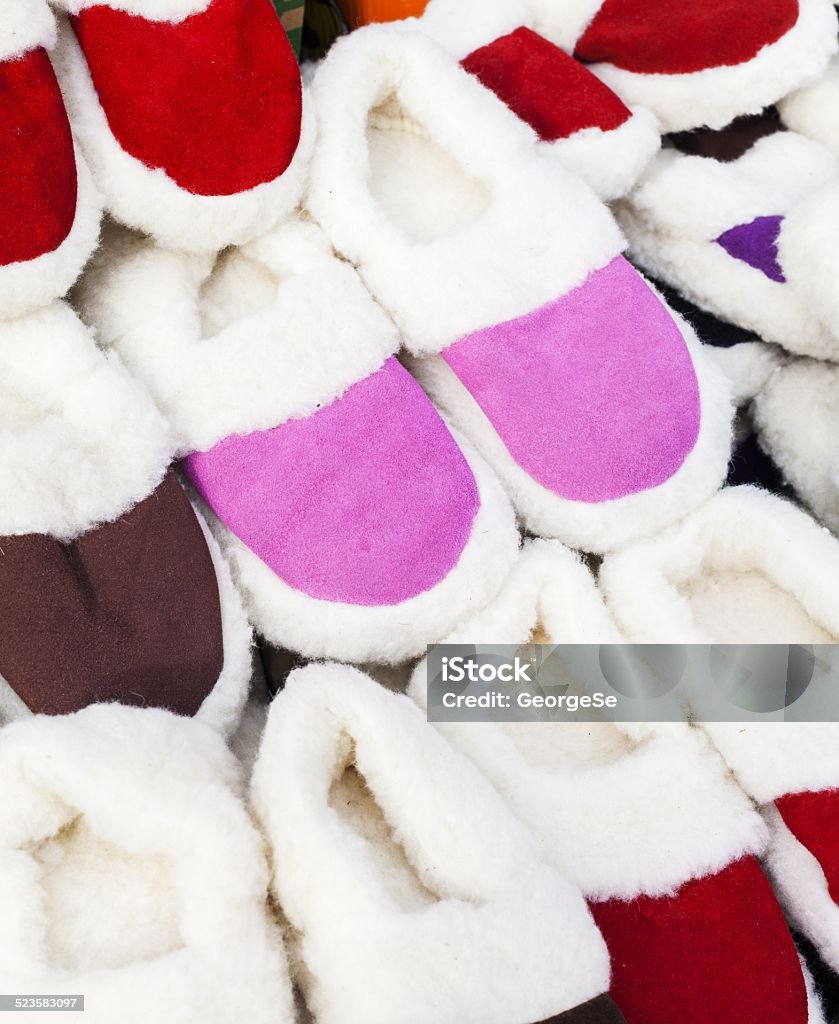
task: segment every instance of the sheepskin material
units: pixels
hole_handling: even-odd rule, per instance
[[[474,3],[458,0],[431,0],[417,26],[460,60],[465,69],[476,76],[538,134],[546,151],[554,153],[561,163],[585,179],[604,201],[626,194],[660,146],[660,138],[653,114],[641,108],[628,109],[616,94],[576,60],[529,28],[530,18],[524,0],[513,0],[494,6],[488,17],[484,4],[478,13]]]
[[[757,396],[753,406],[753,417],[760,442],[817,518],[835,533],[839,535],[839,454],[836,443],[839,432],[839,366],[801,358],[777,369]]]
[[[56,302],[24,318],[0,324],[0,386],[4,440],[0,453],[0,491],[4,496],[0,518],[0,536],[40,533],[68,542],[98,524],[116,519],[158,487],[170,462],[173,442],[164,420],[150,398],[115,355],[103,353],[96,347],[92,334],[65,303]]]
[[[836,16],[831,0],[787,0],[769,5],[757,0],[746,3],[727,0],[712,4],[640,3],[636,0],[573,0],[569,3],[552,0],[529,0],[535,30],[592,65],[592,69],[629,104],[646,107],[656,114],[662,133],[707,126],[719,129],[739,115],[755,113],[821,76],[836,51]]]
[[[649,512],[668,522],[715,490],[725,473],[730,413],[724,380],[705,364],[689,330],[676,326],[667,311],[618,257],[622,241],[605,208],[596,203],[587,187],[534,148],[532,132],[426,39],[401,27],[375,27],[338,43],[318,70],[313,87],[321,129],[308,204],[341,252],[358,266],[361,277],[398,324],[416,361],[408,364],[447,416],[475,445],[504,481],[527,528],[600,551],[644,529],[656,529]],[[556,477],[575,473],[574,460],[583,457],[568,434],[569,453],[555,444],[572,415],[580,372],[591,404],[583,415],[608,405],[611,421],[622,421],[623,447],[607,499],[602,478],[607,452],[587,450],[590,477],[580,489],[564,492]],[[475,367],[468,382],[452,362],[465,346],[481,349],[487,368]],[[524,392],[532,412],[534,376],[542,376],[547,390],[537,415],[525,417],[520,398]],[[631,358],[627,352],[641,339],[660,353],[656,361]],[[608,351],[588,351],[595,333]],[[595,417],[597,438],[607,437],[604,420]],[[575,305],[574,316],[562,317],[565,304]],[[551,463],[561,455],[569,464],[558,469]]]
[[[780,909],[753,855],[764,852],[768,836],[764,824],[702,732],[686,725],[538,723],[438,723],[437,728],[476,764],[536,838],[545,858],[581,887],[606,940],[613,963],[611,994],[630,1021],[703,1024],[725,1019],[784,1022],[807,1020],[807,993],[795,950]],[[528,546],[494,604],[446,639],[448,643],[610,643],[623,641],[589,572],[571,551],[544,540]],[[423,707],[427,702],[426,662],[417,667],[407,692]]]
[[[5,0],[3,11],[3,20],[0,26],[0,61],[16,60],[28,52],[40,47],[50,48],[55,44],[56,30],[54,17],[47,3],[42,0]]]
[[[86,995],[85,1019],[95,1024],[203,1021],[216,1024],[245,1019],[262,1024],[291,1024],[295,1015],[284,950],[266,909],[268,874],[259,838],[242,803],[238,765],[219,737],[205,726],[156,710],[129,709],[113,705],[93,707],[69,716],[16,722],[0,731],[0,795],[4,810],[0,833],[0,881],[4,910],[0,934],[0,984],[4,991]],[[46,1021],[53,1014],[34,1012],[32,1021]]]
[[[447,745],[407,697],[389,693],[365,675],[343,666],[322,664],[295,671],[272,706],[252,782],[252,802],[273,849],[273,892],[291,925],[301,966],[299,976],[309,1007],[320,1024],[365,1021],[376,1024],[397,1020],[450,1024],[474,1017],[477,1006],[488,1024],[543,1021],[595,998],[609,989],[609,956],[578,890],[540,859],[534,842],[472,765]]]
[[[836,113],[839,108],[839,58],[834,58],[825,73],[818,81],[795,92],[783,99],[779,105],[781,116],[785,124],[790,128],[817,141],[828,148],[839,158],[839,118]]]
[[[157,490],[116,522],[101,526],[66,546],[45,536],[5,537],[0,541],[3,618],[9,629],[0,657],[0,722],[42,714],[67,714],[94,703],[114,701],[128,705],[158,707],[197,718],[227,736],[237,726],[247,694],[251,672],[251,628],[225,560],[201,515],[191,506],[171,471]]]
[[[22,49],[0,60],[0,120],[3,124],[0,151],[0,177],[5,183],[5,200],[0,211],[0,309],[3,320],[23,315],[66,293],[97,243],[101,208],[89,171],[75,149],[67,115],[57,81],[47,53],[38,43],[50,44],[55,28],[47,8],[32,4],[31,21],[22,20],[23,5],[12,4],[10,11],[14,32],[6,41],[9,47],[16,37]],[[5,24],[0,30],[0,58],[4,47]],[[36,48],[24,52],[26,42],[31,42]]]
[[[740,159],[724,162],[707,157],[683,155],[674,150],[661,151],[633,192],[617,209],[618,218],[629,239],[631,255],[645,268],[708,310],[794,352],[835,359],[839,350],[839,333],[830,314],[837,306],[832,294],[831,258],[836,247],[829,228],[834,207],[823,200],[823,187],[835,179],[839,170],[836,158],[820,145],[792,132],[781,132],[761,138]],[[724,240],[729,233],[769,217],[783,217],[776,239],[766,234],[763,253],[727,251]],[[775,261],[786,283],[759,266],[771,267]]]
[[[515,556],[518,538],[510,504],[486,465],[451,435],[424,395],[390,357],[400,342],[397,331],[348,265],[334,258],[322,233],[311,223],[292,220],[247,248],[212,259],[163,251],[149,242],[123,235],[103,248],[103,256],[76,291],[83,314],[146,382],[175,429],[180,453],[196,452],[184,463],[245,595],[252,619],[267,638],[313,657],[392,661],[414,655],[492,597]],[[348,547],[339,572],[334,566],[335,550]],[[407,396],[402,378],[417,392]]]
[[[135,125],[138,79],[154,88],[151,101],[155,108],[162,99],[158,94],[162,58],[158,47],[127,47],[134,58],[146,57],[152,69],[140,66],[126,83],[125,46],[110,51],[107,33],[93,41],[109,55],[107,63],[95,62],[97,83],[72,27],[65,18],[60,19],[56,67],[75,132],[109,212],[125,225],[143,231],[170,248],[203,254],[254,240],[295,208],[304,190],[309,157],[314,140],[314,126],[303,96],[301,109],[299,72],[289,49],[285,61],[276,58],[289,44],[267,0],[258,1],[270,31],[244,34],[265,61],[269,56],[260,49],[276,36],[266,78],[251,59],[245,69],[229,65],[244,54],[218,42],[214,44],[226,58],[221,79],[212,78],[219,66],[211,42],[189,28],[191,59],[196,72],[190,77],[200,83],[187,97],[181,96],[182,78],[171,82],[164,114],[159,109],[139,119],[148,142],[140,147],[129,134]],[[182,68],[181,26],[148,26],[164,33],[175,54],[167,63]],[[112,110],[102,108],[109,101],[97,89],[119,90],[121,129],[111,127]],[[264,179],[269,165],[274,168],[271,180],[244,181],[235,170],[258,162]],[[244,103],[231,82],[238,82],[240,89],[259,81],[260,96]],[[228,12],[229,0],[215,0],[208,10],[221,3],[224,17],[246,16],[241,5]],[[216,107],[207,101],[204,92],[222,89],[227,100]],[[109,18],[123,18],[108,7],[96,7],[81,16],[86,19],[104,10]],[[276,111],[265,95],[287,98],[288,108]],[[263,111],[272,123],[261,128],[254,124],[254,110]],[[142,26],[129,19],[126,24],[143,39]],[[198,194],[190,188],[199,183],[203,190],[215,189],[218,194]],[[274,153],[271,140],[277,131],[283,142]],[[226,112],[229,123],[213,123],[219,111]],[[175,164],[188,156],[189,166],[178,171]],[[261,155],[261,161],[245,159],[248,153]],[[221,36],[229,38],[234,30],[228,26]],[[243,110],[248,112],[247,123],[241,122]]]
[[[656,537],[637,543],[608,556],[600,568],[599,581],[618,625],[632,643],[835,643],[839,637],[839,541],[802,511],[785,501],[754,487],[734,487],[718,493],[680,523]]]

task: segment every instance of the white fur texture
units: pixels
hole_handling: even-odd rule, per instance
[[[290,419],[306,416],[338,397],[353,384],[379,369],[400,344],[396,328],[371,298],[351,267],[334,257],[324,235],[312,224],[292,219],[243,249],[215,257],[172,252],[128,233],[110,233],[96,261],[73,295],[85,320],[96,325],[100,342],[116,349],[129,368],[147,385],[176,435],[179,454],[208,449],[228,435],[269,429]]]
[[[530,19],[526,0],[494,0],[490,5],[483,0],[430,0],[420,18],[405,20],[404,25],[417,28],[460,61],[475,50],[529,23]]]
[[[779,347],[758,341],[750,342],[746,341],[727,347],[705,345],[703,352],[723,372],[730,382],[734,404],[738,407],[749,401],[763,389],[776,369],[786,361],[783,351]]]
[[[310,1008],[320,1024],[418,1024],[432,1020],[447,1024],[480,1018],[488,1024],[544,1020],[608,990],[608,952],[577,889],[540,860],[535,844],[472,765],[449,747],[406,697],[389,693],[359,672],[338,665],[315,665],[294,672],[272,706],[252,785],[253,802],[273,848],[273,890],[293,928],[303,966],[300,979]],[[351,766],[362,782],[342,801],[334,791]],[[378,824],[364,812],[373,804],[380,813]]]
[[[675,287],[699,305],[794,352],[827,358],[839,356],[839,328],[826,314],[832,307],[833,265],[825,262],[837,247],[831,220],[833,209],[824,207],[822,187],[837,178],[839,163],[828,150],[796,133],[782,132],[760,139],[745,155],[728,163],[666,150],[655,159],[637,187],[615,212],[629,239],[631,254],[651,273]],[[779,257],[787,283],[772,282],[763,272],[731,256],[714,240],[726,230],[769,214],[785,216],[779,241]],[[824,250],[816,248],[812,229],[813,214],[820,219]],[[799,228],[794,228],[801,213],[818,203]],[[812,299],[821,297],[824,310]]]
[[[677,313],[670,311],[680,330],[691,355],[700,393],[701,417],[698,439],[678,471],[661,485],[622,498],[595,503],[565,499],[539,484],[513,459],[484,412],[444,359],[433,355],[410,361],[410,368],[430,396],[458,430],[468,437],[500,478],[527,528],[535,534],[557,538],[570,546],[592,552],[604,553],[672,524],[715,492],[725,478],[730,450],[732,411],[729,385],[723,374],[707,357],[692,328]]]
[[[407,348],[414,354],[437,352],[470,332],[524,315],[567,292],[620,252],[624,243],[614,222],[585,185],[534,146],[535,135],[509,109],[427,38],[402,26],[373,25],[338,41],[316,74],[312,90],[318,112],[319,138],[313,161],[308,207],[326,230],[339,252],[356,264],[367,286],[403,331]],[[383,170],[381,186],[390,214],[371,189],[368,123],[375,108],[374,123],[383,130],[383,142],[399,137],[392,158],[404,157],[403,140],[446,154],[455,174],[464,173],[475,185],[462,199],[476,211],[470,223],[455,224],[440,212],[424,238],[413,237],[392,214],[404,221],[439,205],[398,189],[398,177]],[[442,194],[451,188],[445,164],[436,180]]]
[[[293,649],[310,658],[331,658],[355,662],[397,663],[422,654],[428,643],[437,642],[461,621],[493,598],[516,558],[519,538],[512,510],[496,478],[482,460],[455,434],[456,439],[477,482],[480,505],[467,543],[457,563],[443,579],[426,592],[394,605],[367,606],[319,600],[289,586],[205,507],[205,513],[233,570],[234,577],[245,598],[251,620],[271,643]]]
[[[150,21],[160,21],[177,23],[192,15],[205,11],[213,0],[107,0],[107,5],[115,10],[125,12]],[[100,4],[103,0],[52,0],[55,4],[71,15],[76,14],[85,9]]]
[[[200,512],[196,509],[196,513],[213,562],[219,589],[223,652],[222,670],[211,692],[207,696],[194,717],[224,736],[229,736],[238,726],[248,693],[251,674],[251,655],[252,629],[245,613],[241,598],[233,583],[229,567]],[[9,682],[0,675],[0,724],[31,717],[32,713],[15,692]]]
[[[825,74],[817,81],[787,96],[779,105],[782,118],[788,127],[817,141],[831,149],[834,154],[839,158],[839,58],[834,58]]]
[[[713,128],[721,128],[740,115],[757,113],[794,90],[818,78],[837,49],[835,12],[831,0],[800,0],[798,22],[776,42],[765,46],[751,59],[738,65],[712,67],[702,71],[682,74],[644,74],[631,72],[611,64],[594,64],[591,68],[628,103],[647,107],[656,114],[662,132],[681,131],[706,125]],[[529,0],[537,30],[571,52],[601,6],[600,0]]]
[[[0,494],[4,495],[0,515],[0,536],[44,532],[66,541],[102,522],[116,519],[157,487],[169,464],[174,444],[165,423],[150,398],[114,355],[100,352],[91,334],[65,304],[57,302],[27,317],[0,324],[0,433]]]
[[[42,0],[3,0],[2,15],[0,22],[0,62],[15,59],[38,47],[52,48],[56,38],[55,20],[47,3]]]
[[[301,138],[293,159],[286,171],[275,180],[229,196],[200,196],[181,188],[161,169],[151,169],[122,149],[112,134],[76,38],[65,18],[59,22],[59,42],[55,55],[56,68],[75,132],[109,212],[127,226],[145,232],[170,249],[200,253],[214,252],[230,244],[241,245],[259,236],[296,208],[305,187],[309,159],[314,140],[315,128],[305,92]]]
[[[811,642],[815,634],[821,643],[839,641],[839,541],[793,505],[755,487],[737,487],[721,491],[684,520],[655,538],[644,540],[606,557],[601,567],[599,581],[616,622],[632,643],[713,643],[717,642],[768,643]],[[697,617],[697,599],[701,602],[704,618]]]
[[[777,369],[754,402],[753,415],[760,441],[799,495],[819,520],[839,535],[839,374],[839,365],[801,359]]]
[[[102,208],[101,201],[88,168],[78,149],[76,149],[77,195],[75,218],[67,237],[55,250],[30,260],[0,266],[0,319],[10,319],[25,315],[65,295],[75,282],[98,243]],[[7,187],[14,190],[14,183],[9,183]]]
[[[700,732],[686,725],[640,726],[606,723],[439,723],[438,729],[476,764],[538,840],[544,856],[594,900],[671,893],[689,879],[716,872],[748,852],[759,853],[765,845],[765,828],[746,798],[727,777],[724,765]],[[623,641],[588,571],[567,548],[541,541],[527,548],[493,604],[446,639],[446,643],[526,644],[536,635],[545,643],[611,643]],[[424,708],[427,698],[425,661],[416,668],[408,693]]]
[[[159,711],[100,706],[69,716],[36,718],[10,725],[0,732],[0,891],[4,910],[0,924],[0,986],[6,992],[85,993],[85,1019],[92,1024],[205,1021],[214,1024],[246,1019],[257,1024],[290,1024],[294,1019],[292,994],[281,942],[266,913],[267,871],[259,840],[241,800],[237,765],[219,737],[206,727]],[[53,1013],[31,1013],[32,1022],[49,1020]]]

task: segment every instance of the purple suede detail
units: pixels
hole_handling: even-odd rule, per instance
[[[453,437],[416,382],[393,357],[374,374],[352,386],[344,395],[307,418],[291,420],[270,430],[227,437],[205,453],[193,453],[183,462],[187,476],[223,523],[289,586],[321,600],[371,606],[393,605],[427,591],[444,578],[456,564],[470,536],[479,501],[476,481]]]
[[[592,503],[616,499],[654,487],[673,477],[697,441],[700,419],[699,391],[689,351],[668,309],[623,257],[617,257],[573,291],[519,319],[473,333],[446,349],[443,357],[480,406],[515,461],[541,485],[563,498]]]
[[[732,227],[720,235],[716,241],[729,255],[760,271],[771,280],[778,283],[785,283],[786,279],[778,260],[778,240],[783,220],[781,215],[759,217],[750,222]]]

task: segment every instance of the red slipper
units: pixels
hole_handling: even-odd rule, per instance
[[[660,138],[653,114],[642,108],[629,108],[614,92],[574,58],[532,30],[525,0],[506,0],[493,8],[490,14],[475,9],[471,0],[431,0],[418,26],[461,61],[462,66],[481,81],[534,130],[543,148],[555,154],[566,167],[582,176],[605,201],[627,194],[659,147]]]
[[[677,131],[706,125],[719,129],[739,115],[755,113],[822,74],[837,48],[835,12],[830,0],[711,0],[698,4],[680,3],[673,0],[576,0],[570,4],[556,0],[529,0],[537,31],[586,62],[627,102],[648,106],[658,117],[663,131]]]
[[[46,49],[55,41],[55,22],[48,8],[38,0],[17,0],[4,6],[4,22],[0,27],[0,180],[4,199],[0,207],[0,309],[4,318],[22,315],[63,295],[71,286],[95,246],[99,234],[100,207],[86,166],[77,158],[66,110]]]
[[[70,22],[62,25],[58,69],[76,131],[112,215],[178,250],[213,250],[250,240],[292,209],[299,199],[309,133],[303,131],[302,87],[296,58],[270,0],[65,0]]]

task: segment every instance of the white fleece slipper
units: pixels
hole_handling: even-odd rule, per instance
[[[310,222],[290,221],[245,249],[213,258],[173,253],[125,234],[108,246],[75,295],[85,317],[98,326],[101,342],[113,345],[131,369],[144,380],[172,425],[186,475],[211,511],[215,530],[246,599],[252,621],[270,641],[313,657],[397,661],[416,655],[493,596],[517,552],[518,537],[510,504],[483,460],[456,441],[421,389],[392,355],[400,343],[397,329],[371,298],[352,269],[334,256],[322,232]]]
[[[802,644],[839,642],[839,540],[790,503],[753,487],[736,487],[721,491],[678,525],[655,538],[639,542],[605,558],[598,579],[612,613],[625,637],[633,643]]]
[[[64,714],[99,700],[158,706],[197,716],[224,732],[233,728],[245,699],[249,675],[251,631],[219,548],[169,468],[173,438],[149,397],[114,355],[101,353],[90,333],[65,304],[55,303],[35,314],[0,325],[0,491],[4,496],[0,518],[0,618],[5,625],[0,643],[0,720],[33,713]]]
[[[755,858],[766,849],[766,828],[702,733],[687,725],[633,725],[605,723],[467,723],[437,723],[438,729],[482,771],[538,840],[544,857],[583,890],[613,958],[611,994],[628,1021],[649,1024],[716,1024],[723,1020],[778,1024],[822,1020],[816,999],[810,999],[791,936],[773,894]],[[449,638],[447,643],[611,643],[622,639],[603,604],[588,570],[558,545],[541,541],[527,549],[494,603]],[[425,661],[416,670],[408,692],[424,708],[428,699]]]
[[[62,96],[47,51],[55,42],[56,32],[54,18],[43,0],[4,0],[0,33],[0,185],[4,197],[0,211],[0,319],[19,317],[64,295],[76,279],[98,240],[101,206],[87,166],[76,151]]]
[[[705,728],[745,792],[758,804],[770,830],[771,841],[765,863],[775,889],[793,926],[808,937],[834,971],[839,970],[839,853],[836,824],[839,813],[839,726],[834,723],[810,723],[792,722],[745,725],[741,723],[704,723]]]
[[[830,149],[839,159],[839,58],[834,58],[822,78],[788,96],[778,105],[783,121],[792,129],[813,139]]]
[[[534,533],[558,537],[573,546],[599,552],[672,522],[709,495],[723,478],[728,454],[730,411],[724,379],[704,358],[691,330],[675,318],[647,283],[619,255],[624,242],[611,217],[583,183],[534,147],[534,135],[509,110],[422,34],[397,26],[370,26],[339,41],[319,68],[313,86],[320,128],[307,204],[341,253],[356,265],[365,283],[402,329],[415,375],[453,424],[471,440],[503,481],[525,525]]]
[[[500,0],[490,8],[478,0],[431,0],[416,25],[460,61],[464,68],[479,79],[532,128],[540,140],[539,145],[588,182],[602,200],[609,201],[627,193],[661,145],[655,117],[643,107],[628,108],[619,97],[580,62],[532,30],[527,0]]]
[[[803,136],[782,131],[762,137],[736,159],[725,161],[708,156],[686,155],[672,148],[659,153],[632,194],[620,204],[616,214],[630,241],[630,252],[643,268],[680,291],[697,304],[793,352],[823,358],[839,358],[839,328],[833,315],[838,305],[833,296],[833,257],[839,246],[838,230],[831,226],[836,204],[826,205],[824,188],[839,176],[839,162],[828,150]]]
[[[610,960],[578,890],[540,860],[533,841],[475,769],[444,742],[407,697],[389,693],[355,669],[326,664],[295,671],[273,703],[252,783],[253,803],[273,850],[273,893],[291,926],[300,963],[299,978],[310,1009],[320,1024],[393,1024],[451,1024],[481,1020],[489,1024],[584,1024],[619,1024],[623,1019],[607,996]]]
[[[799,87],[818,78],[836,51],[836,16],[831,0],[720,0],[692,5],[674,0],[529,0],[536,30],[586,63],[627,102],[647,107],[657,115],[663,133],[705,126],[720,128],[739,115],[757,113]]]
[[[253,239],[295,208],[302,192],[314,128],[304,106],[298,62],[270,0],[55,0],[69,15],[61,20],[56,65],[74,128],[110,213],[126,225],[147,232],[163,244],[179,250],[211,251]]]
[[[85,996],[83,1019],[90,1024],[194,1024],[223,1024],[246,1019],[257,1024],[293,1024],[292,994],[281,940],[267,917],[267,873],[259,839],[241,800],[237,764],[218,736],[204,726],[162,712],[109,706],[90,708],[70,716],[16,723],[0,730],[0,889],[3,911],[0,927],[0,988],[3,992]],[[55,1013],[26,1013],[32,1022],[52,1020]]]
[[[839,451],[836,440],[839,436],[839,366],[800,358],[777,369],[753,402],[753,417],[761,445],[779,467],[796,492],[821,522],[835,533],[839,535]]]

